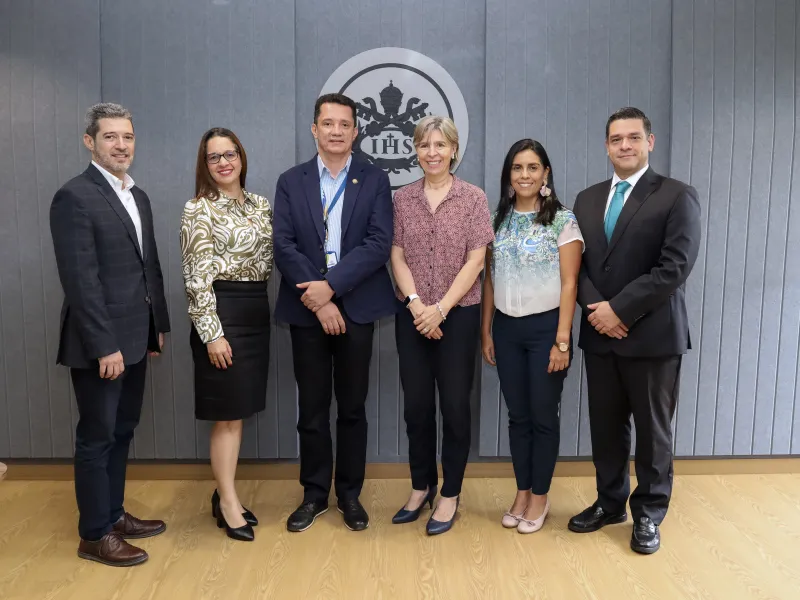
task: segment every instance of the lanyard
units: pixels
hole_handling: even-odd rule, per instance
[[[347,181],[347,175],[345,172],[345,177],[339,187],[330,203],[327,203],[324,191],[322,193],[323,213],[323,217],[327,228],[327,221],[329,215],[333,210],[345,189]]]

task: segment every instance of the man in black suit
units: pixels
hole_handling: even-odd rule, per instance
[[[141,413],[148,351],[154,356],[162,351],[165,332],[171,330],[153,228],[153,218],[148,197],[127,174],[134,155],[135,140],[131,114],[119,104],[103,103],[92,107],[87,111],[84,144],[92,152],[92,164],[80,175],[68,181],[55,195],[50,210],[50,224],[58,270],[65,296],[61,316],[61,329],[57,363],[69,366],[79,412],[74,462],[76,495],[79,512],[79,556],[113,566],[130,566],[148,559],[147,552],[127,543],[124,538],[143,538],[159,534],[167,528],[163,521],[142,521],[123,510],[126,464],[130,443]]]
[[[630,414],[635,422],[637,439],[635,457],[637,486],[629,500],[634,521],[631,549],[647,555],[660,549],[659,526],[666,514],[672,490],[672,421],[678,397],[681,357],[691,346],[685,298],[685,283],[697,258],[701,235],[701,213],[696,190],[685,183],[659,175],[650,168],[647,159],[655,144],[650,121],[642,111],[628,106],[611,115],[606,126],[606,148],[614,169],[614,177],[580,192],[573,207],[586,243],[577,297],[586,318],[581,323],[580,344],[585,356],[593,459],[596,470],[598,498],[594,504],[570,520],[568,529],[581,533],[593,532],[608,524],[625,522],[629,487],[628,465],[631,441]]]

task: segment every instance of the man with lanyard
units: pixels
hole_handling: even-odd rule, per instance
[[[298,389],[299,414],[297,427],[300,441],[300,482],[304,489],[303,501],[286,522],[288,531],[306,531],[327,509],[333,471],[333,452],[329,415],[333,391],[337,399],[335,492],[345,525],[354,532],[367,528],[370,520],[359,499],[364,478],[367,438],[366,402],[375,320],[394,314],[398,307],[387,268],[393,234],[391,188],[385,172],[352,154],[352,148],[358,132],[355,102],[342,94],[328,94],[317,99],[312,130],[318,146],[318,156],[283,173],[277,183],[273,222],[275,263],[282,275],[275,313],[276,320],[290,324],[294,370]]]

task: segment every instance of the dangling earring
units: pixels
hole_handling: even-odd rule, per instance
[[[551,189],[547,186],[547,181],[545,180],[542,185],[539,192],[542,197],[545,198],[549,197],[551,193]]]

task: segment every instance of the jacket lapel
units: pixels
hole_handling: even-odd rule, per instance
[[[304,187],[306,198],[312,217],[317,232],[321,241],[325,243],[323,214],[320,190],[320,182],[316,155],[310,162],[306,163],[304,171]]]
[[[86,172],[97,185],[100,192],[110,205],[122,222],[141,260],[142,255],[134,225],[127,211],[114,190],[106,179],[94,165],[90,165]]]
[[[589,215],[588,222],[592,230],[586,234],[591,235],[598,247],[605,253],[608,247],[608,241],[605,236],[604,225],[605,209],[607,202],[608,194],[610,191],[611,180],[608,180],[602,188],[602,195],[598,194],[592,201],[588,209]]]
[[[134,185],[131,191],[135,201],[139,213],[142,231],[142,242],[141,253],[143,260],[146,260],[148,255],[147,248],[147,240],[150,240],[151,222],[145,217],[148,213],[144,204],[144,200],[142,197],[143,192],[139,188]],[[135,227],[134,229],[134,236],[135,234]]]
[[[640,208],[657,186],[657,180],[654,172],[651,167],[647,170],[634,187],[623,208],[619,216],[606,252],[606,257],[611,253],[631,221]]]
[[[364,165],[361,161],[357,161],[354,155],[347,177],[346,185],[344,193],[342,212],[341,235],[343,240],[348,226],[353,213],[354,207],[363,184],[363,175]]]

